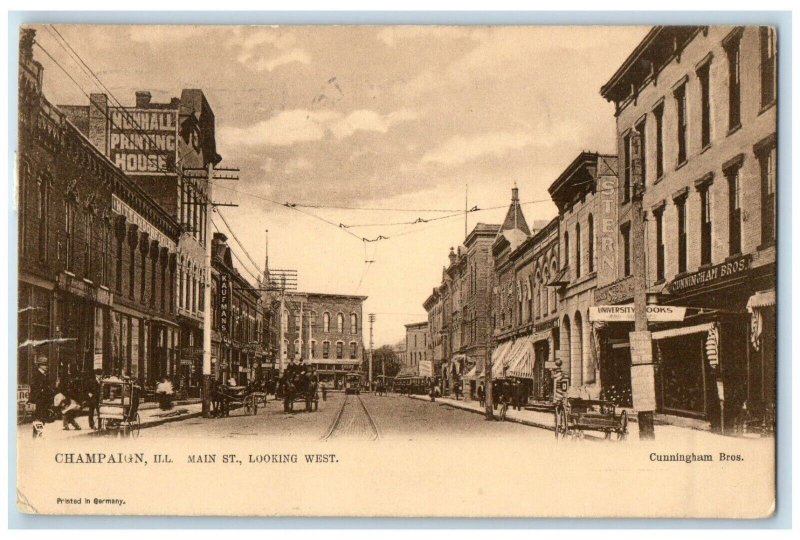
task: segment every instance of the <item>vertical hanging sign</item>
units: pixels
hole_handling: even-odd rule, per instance
[[[220,334],[227,335],[229,331],[230,292],[230,277],[226,274],[220,274],[219,285],[219,310]]]

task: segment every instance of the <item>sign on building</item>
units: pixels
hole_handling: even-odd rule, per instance
[[[589,319],[593,322],[635,322],[635,309],[632,303],[625,305],[593,306],[589,307]],[[646,308],[647,320],[650,322],[679,322],[684,320],[686,307],[655,305],[648,305]]]
[[[226,335],[229,333],[230,303],[230,277],[226,274],[220,274],[219,283],[219,319],[220,325],[219,329],[221,334]]]
[[[175,174],[178,137],[178,110],[133,109],[116,108],[110,110],[109,148],[110,158],[118,167],[128,174],[141,175]]]

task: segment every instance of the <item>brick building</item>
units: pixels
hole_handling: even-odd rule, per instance
[[[405,349],[403,368],[404,372],[412,373],[423,376],[433,376],[429,345],[430,341],[429,332],[429,325],[428,321],[406,324]]]
[[[61,109],[50,104],[42,93],[43,67],[33,57],[34,30],[22,30],[20,44],[18,190],[19,212],[19,327],[18,382],[27,384],[35,356],[46,355],[57,378],[64,385],[99,368],[106,374],[128,375],[148,387],[163,375],[177,375],[176,296],[177,245],[181,230],[178,222],[95,146]]]
[[[598,339],[590,318],[590,309],[595,303],[594,294],[599,281],[605,283],[616,280],[616,238],[617,222],[614,205],[617,183],[617,157],[582,151],[549,187],[549,192],[558,209],[558,232],[561,267],[549,283],[558,292],[558,306],[550,305],[551,310],[557,309],[559,324],[559,347],[557,354],[561,364],[557,378],[565,380],[572,392],[595,399],[599,397],[601,385]]]
[[[363,340],[363,306],[366,296],[289,291],[284,293],[282,314],[279,295],[272,295],[270,323],[278,344],[279,368],[281,372],[290,361],[316,365],[320,380],[338,388],[343,384],[345,374],[360,370],[361,361],[365,358]]]
[[[489,339],[492,268],[490,250],[491,245],[501,225],[478,223],[457,249],[451,248],[448,256],[449,264],[443,270],[441,283],[437,288],[437,298],[429,298],[423,303],[430,319],[433,315],[439,336],[430,335],[432,342],[441,352],[441,362],[434,373],[442,379],[443,392],[450,392],[454,381],[460,381],[466,373],[473,372],[476,365],[484,363]]]
[[[91,94],[89,105],[60,105],[70,120],[92,143],[132,179],[136,181],[155,201],[181,225],[182,230],[178,242],[176,276],[179,361],[180,379],[188,382],[195,394],[199,393],[202,382],[202,340],[205,280],[204,264],[207,223],[206,205],[209,171],[222,160],[216,151],[214,114],[202,91],[197,89],[183,89],[180,96],[163,103],[153,102],[149,91],[136,91],[134,106],[125,106],[109,99],[106,94]]]
[[[212,242],[212,286],[211,295],[212,317],[212,373],[217,380],[225,381],[233,376],[241,386],[255,380],[274,376],[273,367],[268,361],[268,345],[264,310],[262,306],[261,292],[250,283],[235,267],[231,250],[227,243],[227,237],[221,233],[215,233]]]
[[[647,283],[651,301],[688,308],[683,322],[653,324],[657,412],[697,419],[701,425],[719,426],[724,398],[726,425],[740,419],[771,419],[775,402],[776,74],[776,38],[774,28],[717,26],[654,27],[603,87],[600,94],[616,106],[620,167],[620,187],[617,198],[621,260],[617,263],[618,282],[597,291],[597,303],[627,303],[632,295],[626,257],[643,255],[630,252],[628,227],[633,172],[641,165],[644,179],[644,208],[647,213],[646,238]],[[627,353],[625,331],[610,331],[617,353]]]

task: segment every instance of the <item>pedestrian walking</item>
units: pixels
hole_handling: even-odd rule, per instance
[[[455,399],[458,400],[460,399],[461,391],[461,387],[459,382],[455,382],[454,385],[454,389]]]
[[[324,402],[327,401],[327,385],[326,383],[322,383],[322,398]]]
[[[172,410],[172,399],[174,392],[173,386],[171,382],[167,377],[163,377],[156,387],[156,392],[158,399],[160,410]]]
[[[485,406],[485,396],[484,392],[483,385],[479,385],[477,391],[477,397],[479,401],[480,406],[483,407]]]
[[[500,408],[500,420],[505,421],[509,403],[509,397],[507,392],[505,386],[503,386],[500,392],[499,400]]]
[[[48,378],[49,366],[47,357],[43,356],[39,356],[35,361],[36,369],[32,375],[29,402],[35,406],[32,430],[32,434],[34,438],[42,436],[45,424],[51,422],[50,413],[50,409],[54,393]]]

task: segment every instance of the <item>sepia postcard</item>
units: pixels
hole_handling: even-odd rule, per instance
[[[185,26],[37,24],[19,28],[16,192],[18,241],[17,328],[17,509],[28,514],[91,515],[265,516],[767,518],[776,508],[776,409],[777,67],[779,34],[774,26],[290,26]]]

